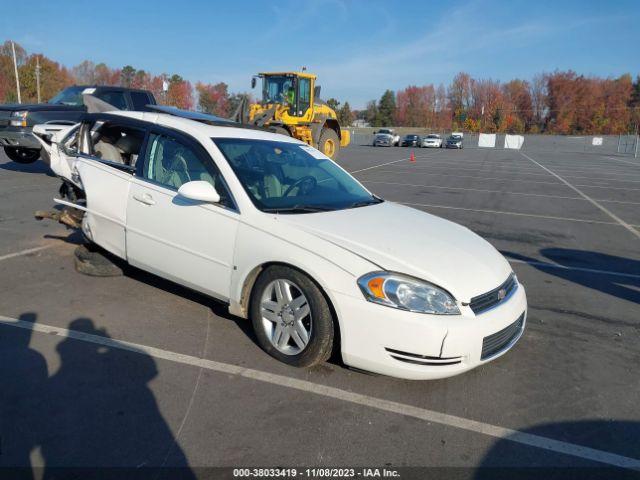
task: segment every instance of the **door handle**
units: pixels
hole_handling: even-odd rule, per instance
[[[135,200],[146,205],[154,205],[155,201],[150,194],[146,193],[145,194],[139,195],[134,194],[133,197]]]

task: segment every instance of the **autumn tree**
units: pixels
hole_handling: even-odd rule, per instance
[[[453,79],[448,91],[448,99],[453,119],[456,123],[461,124],[467,117],[468,111],[472,104],[472,94],[471,90],[472,82],[470,75],[461,71]]]
[[[166,104],[172,106],[187,110],[192,109],[194,105],[192,88],[191,83],[185,80],[179,74],[173,74],[168,81],[169,85],[168,90],[166,93]]]
[[[37,89],[36,68],[39,63],[40,70],[40,91],[41,101],[46,101],[53,97],[61,90],[74,83],[74,79],[70,72],[64,67],[41,54],[34,54],[27,57],[23,65],[20,66],[19,72],[21,87],[22,102],[36,102],[38,98],[37,93]]]
[[[326,102],[326,103],[329,107],[335,111],[337,110],[340,104],[340,102],[334,98],[329,98]]]
[[[198,97],[198,106],[203,112],[223,117],[226,117],[230,115],[228,85],[222,82],[215,84],[206,84],[201,82],[197,82],[195,87]]]
[[[339,124],[343,126],[350,126],[353,121],[355,117],[351,109],[348,101],[346,101],[343,106],[339,109],[337,113],[338,119]]]
[[[363,112],[363,119],[371,125],[374,126],[378,126],[376,122],[377,122],[378,118],[378,109],[377,104],[375,100],[370,100],[367,104],[366,108]]]

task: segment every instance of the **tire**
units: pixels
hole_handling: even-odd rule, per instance
[[[123,269],[115,262],[115,258],[110,254],[94,244],[79,245],[74,252],[74,265],[77,272],[90,276],[106,277],[123,276]]]
[[[4,147],[4,151],[8,158],[17,163],[24,164],[29,164],[37,161],[40,156],[40,149],[36,149],[15,147]]]
[[[284,266],[272,266],[263,271],[253,287],[250,303],[250,316],[259,345],[268,354],[286,364],[297,367],[310,367],[327,361],[331,356],[334,338],[334,320],[332,312],[325,297],[320,289],[309,277],[297,270]],[[279,302],[276,285],[284,286],[281,282],[288,283],[289,298],[294,298],[287,301],[286,296]],[[308,312],[299,318],[286,307],[289,303],[299,312],[307,307]],[[307,344],[298,333],[301,327],[305,329],[307,336]],[[304,303],[297,301],[301,306],[294,304],[302,295]]]
[[[290,132],[285,128],[281,126],[273,126],[275,127],[271,127],[271,129],[274,133],[281,134],[287,136],[291,136]]]
[[[318,149],[327,156],[332,159],[337,159],[340,149],[340,141],[338,135],[334,130],[326,127],[322,129],[319,139],[318,145]]]

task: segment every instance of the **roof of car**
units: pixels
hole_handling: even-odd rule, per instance
[[[106,113],[135,119],[176,129],[188,133],[200,135],[213,138],[223,138],[227,137],[234,138],[261,139],[267,140],[288,141],[292,143],[304,143],[294,138],[264,130],[249,129],[241,127],[231,126],[211,125],[194,120],[165,113],[130,111],[115,111]]]

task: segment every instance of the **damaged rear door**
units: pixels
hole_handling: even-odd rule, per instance
[[[74,168],[77,173],[80,185],[86,196],[85,216],[82,225],[83,231],[90,240],[117,256],[126,259],[126,241],[125,237],[127,202],[130,186],[136,167],[136,163],[147,133],[145,124],[136,120],[112,115],[103,115],[83,124],[80,130],[81,153],[75,162]]]

